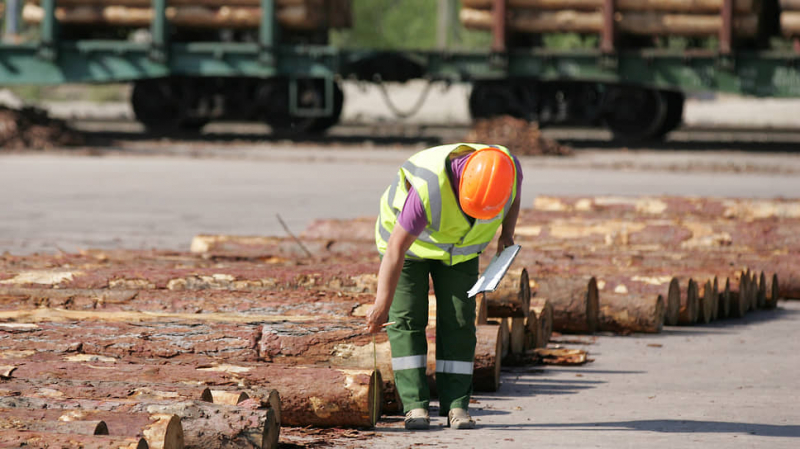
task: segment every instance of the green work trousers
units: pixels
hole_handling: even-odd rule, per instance
[[[417,408],[429,409],[430,393],[426,374],[427,360],[427,346],[426,329],[429,311],[428,306],[429,277],[432,278],[437,303],[436,312],[436,388],[440,402],[439,414],[445,417],[451,408],[468,408],[472,387],[472,374],[476,340],[475,313],[476,306],[474,298],[469,298],[467,292],[478,279],[479,259],[475,258],[452,266],[433,260],[405,260],[402,271],[389,313],[389,321],[395,323],[387,328],[392,354],[392,363],[396,386],[403,404],[404,412]]]

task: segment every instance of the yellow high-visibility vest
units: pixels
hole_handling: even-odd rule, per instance
[[[508,212],[517,194],[517,181],[516,165],[512,192],[502,212],[490,220],[472,219],[462,211],[449,177],[447,165],[452,158],[490,146],[473,143],[460,143],[433,147],[417,153],[404,163],[398,172],[396,181],[388,187],[381,197],[379,216],[376,223],[376,243],[381,255],[385,253],[390,235],[407,198],[409,186],[413,186],[422,201],[426,213],[428,224],[406,253],[406,258],[440,260],[452,265],[475,258],[489,245]],[[491,145],[510,155],[509,149],[496,145]]]

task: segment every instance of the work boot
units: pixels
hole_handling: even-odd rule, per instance
[[[448,416],[448,426],[455,429],[471,429],[475,428],[476,424],[474,420],[470,416],[467,410],[462,408],[454,408],[449,411]]]
[[[411,410],[407,413],[405,419],[405,429],[410,430],[428,430],[430,426],[430,419],[428,410],[423,408],[417,408]]]

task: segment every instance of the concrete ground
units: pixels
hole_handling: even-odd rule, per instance
[[[503,372],[501,389],[495,394],[477,394],[472,413],[479,425],[476,430],[458,431],[443,427],[447,419],[434,417],[432,431],[405,432],[400,422],[380,424],[379,438],[362,447],[389,448],[425,447],[454,448],[639,448],[797,448],[800,444],[800,409],[797,405],[800,378],[796,374],[800,364],[796,355],[800,347],[800,302],[781,302],[778,310],[752,312],[743,319],[722,320],[709,325],[686,327],[668,327],[659,335],[569,337],[592,343],[566,346],[585,349],[595,361],[581,367],[540,367],[508,369]]]

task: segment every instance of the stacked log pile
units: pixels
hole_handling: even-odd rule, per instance
[[[614,25],[620,33],[643,36],[677,36],[706,37],[718,35],[723,22],[721,12],[724,0],[687,1],[683,0],[615,0]],[[569,32],[591,34],[601,33],[603,28],[604,0],[509,0],[507,7],[507,25],[510,31],[521,33],[558,33]],[[752,0],[734,0],[733,5],[733,34],[739,37],[752,37],[757,34],[760,20],[760,2]],[[492,0],[463,0],[460,18],[462,24],[469,29],[491,30],[493,21]]]
[[[168,21],[175,26],[185,28],[225,28],[246,29],[259,28],[261,19],[260,0],[168,0],[165,14]],[[59,0],[55,13],[56,18],[61,24],[76,25],[131,27],[149,27],[153,18],[152,2],[148,0]],[[277,0],[276,5],[276,20],[281,27],[290,30],[312,30],[332,28],[346,28],[351,26],[351,0]],[[38,0],[25,2],[22,12],[22,19],[28,23],[37,24],[42,21],[45,13]]]

